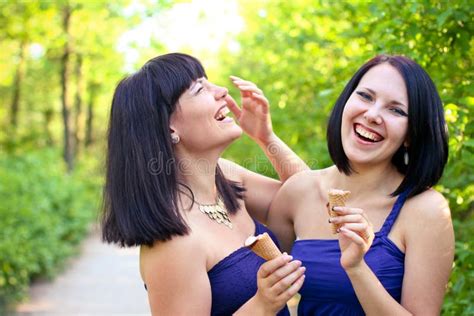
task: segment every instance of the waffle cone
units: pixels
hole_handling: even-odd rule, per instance
[[[335,217],[340,215],[336,212],[332,211],[332,207],[337,206],[345,206],[345,203],[350,194],[350,191],[346,191],[335,189],[331,189],[328,193],[328,199],[329,203],[328,208],[328,212],[330,217]],[[331,224],[331,227],[333,234],[336,234],[341,225],[339,224]]]
[[[281,255],[280,251],[266,231],[265,233],[261,234],[257,236],[251,236],[245,241],[245,246],[251,249],[255,253],[259,256],[268,261],[273,259]]]

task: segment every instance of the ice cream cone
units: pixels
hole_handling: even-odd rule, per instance
[[[249,248],[259,256],[266,260],[271,260],[282,254],[278,248],[273,241],[266,231],[265,233],[261,234],[257,236],[250,236],[245,242],[245,246]]]
[[[335,189],[331,189],[328,193],[328,199],[329,203],[328,208],[328,212],[330,217],[335,217],[340,215],[338,213],[333,211],[332,208],[335,206],[345,206],[345,202],[349,196],[350,195],[350,191],[346,191]],[[331,226],[333,234],[336,234],[341,225],[337,224],[331,224]]]

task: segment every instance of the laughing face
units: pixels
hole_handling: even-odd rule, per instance
[[[355,90],[353,91],[344,108],[342,119],[341,134],[343,148],[346,155],[353,166],[371,164],[390,163],[392,157],[402,144],[408,145],[406,140],[408,127],[408,97],[405,83],[402,77],[396,69],[387,63],[383,63],[372,68],[363,76]]]
[[[210,82],[205,78],[199,78],[191,84],[191,86],[179,97],[177,110],[172,114],[170,122],[170,128],[179,135],[181,140],[179,144],[184,147],[189,151],[199,151],[226,146],[241,135],[242,131],[232,118],[226,115],[230,113],[225,100],[228,93],[227,89],[216,85]]]

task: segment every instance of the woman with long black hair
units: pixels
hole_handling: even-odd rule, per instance
[[[116,88],[112,104],[108,140],[107,165],[102,228],[104,240],[124,246],[141,246],[140,271],[147,288],[152,314],[163,315],[178,315],[287,314],[286,303],[300,288],[304,279],[304,270],[300,262],[285,254],[267,263],[242,245],[248,236],[268,232],[267,228],[249,216],[248,211],[258,215],[257,220],[264,220],[272,199],[284,180],[307,167],[272,131],[268,100],[254,84],[233,76],[232,81],[241,90],[242,108],[238,106],[225,89],[209,82],[200,61],[188,55],[175,53],[160,56],[150,60],[136,73],[123,79]],[[280,176],[280,181],[261,176],[220,157],[224,149],[241,135],[242,129],[259,144]],[[239,125],[228,115],[229,110],[233,112]]]

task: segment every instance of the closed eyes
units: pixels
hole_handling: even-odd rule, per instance
[[[406,112],[401,109],[397,108],[391,108],[390,110],[395,113],[401,116],[407,117],[409,115]]]
[[[356,93],[363,99],[368,101],[372,101],[373,99],[371,95],[362,91],[357,91]]]

